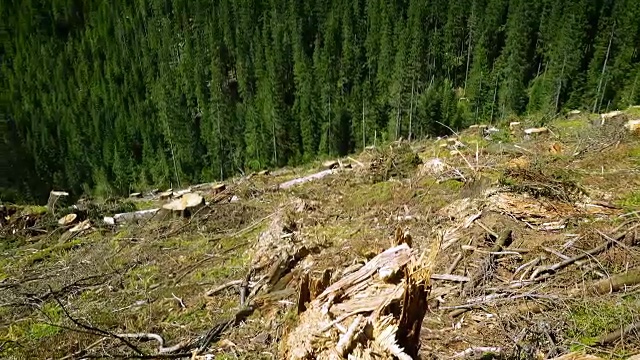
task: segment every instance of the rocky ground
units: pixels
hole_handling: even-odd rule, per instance
[[[0,236],[0,358],[55,358],[334,359],[345,358],[552,358],[573,352],[593,354],[605,358],[626,358],[640,351],[640,284],[640,138],[630,130],[638,108],[606,116],[575,113],[540,129],[525,121],[493,131],[478,125],[447,138],[410,143],[398,142],[335,161],[241,177],[224,184],[205,184],[182,191],[144,193],[128,199],[86,200],[66,205],[64,196],[47,207],[2,205]]]

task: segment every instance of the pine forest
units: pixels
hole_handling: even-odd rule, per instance
[[[632,106],[640,101],[640,2],[636,0],[135,0],[128,1],[46,0],[5,0],[0,3],[0,95],[0,199],[13,202],[46,198],[51,189],[62,189],[78,194],[124,194],[141,188],[175,186],[217,180],[252,171],[301,164],[322,157],[343,155],[389,141],[439,136],[475,123],[499,123],[526,116],[542,124],[571,109],[599,112]]]

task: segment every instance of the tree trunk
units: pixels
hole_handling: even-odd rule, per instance
[[[614,33],[615,26],[615,22],[612,28],[606,55],[598,85],[597,89],[593,108],[592,112],[595,113],[598,106],[598,96],[600,93],[601,88],[606,69],[606,67],[610,53],[611,46]],[[600,107],[601,105],[602,99],[600,102]],[[603,93],[604,95],[604,90]]]

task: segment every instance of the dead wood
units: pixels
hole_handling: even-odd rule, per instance
[[[149,209],[132,212],[115,214],[112,218],[113,220],[113,224],[120,224],[139,221],[143,220],[147,220],[153,217],[157,214],[160,209],[158,207],[153,209]],[[106,219],[105,222],[110,223]]]
[[[62,191],[57,191],[53,190],[55,191],[51,191],[47,202],[47,209],[50,213],[55,215],[56,206],[57,204],[60,208],[61,207],[65,206],[64,201],[60,199],[66,199],[69,195],[69,193]]]
[[[235,280],[228,282],[208,291],[205,294],[205,296],[213,296],[226,289],[230,287],[232,287],[240,285],[243,283],[243,280]]]
[[[336,169],[328,169],[310,175],[295,179],[282,183],[277,187],[280,189],[288,189],[294,186],[308,182],[316,180],[321,179],[336,172]]]
[[[165,342],[164,338],[158,334],[150,333],[126,333],[124,334],[117,334],[118,337],[123,338],[132,338],[142,340],[152,340],[158,342],[158,354],[166,354],[176,352],[183,349],[189,345],[190,341],[184,341],[177,344],[173,346],[167,347],[164,346]]]
[[[453,261],[449,267],[446,271],[446,274],[452,274],[455,270],[457,266],[463,258],[464,256],[462,252],[460,252]]]
[[[351,359],[361,359],[368,358],[375,352],[381,359],[410,359],[417,354],[421,325],[427,309],[427,300],[430,289],[429,282],[431,269],[437,249],[433,250],[428,258],[421,257],[418,261],[407,243],[406,233],[402,233],[401,244],[391,248],[378,255],[357,270],[347,275],[328,287],[314,299],[301,306],[301,301],[312,298],[312,281],[304,277],[300,288],[306,293],[298,297],[300,310],[305,309],[300,315],[298,325],[287,337],[285,344],[285,359],[338,359],[347,357]]]
[[[626,232],[621,235],[619,235],[614,239],[611,238],[604,243],[592,249],[570,258],[564,260],[558,263],[549,266],[545,266],[539,267],[533,272],[530,279],[534,279],[539,276],[547,273],[552,274],[578,261],[598,254],[606,250],[610,247],[616,242],[625,238]]]
[[[455,275],[447,274],[432,274],[431,277],[432,280],[439,280],[455,282],[469,282],[470,278],[468,277]]]
[[[500,354],[502,351],[502,349],[498,347],[472,347],[460,352],[453,355],[452,358],[462,358],[474,355],[479,356],[477,355],[482,355],[486,353]]]
[[[585,290],[589,294],[601,295],[622,290],[626,287],[632,286],[640,284],[640,269],[633,269],[626,272],[614,275],[608,278],[596,281],[587,286]],[[582,291],[581,290],[572,291],[572,296]]]
[[[498,256],[499,255],[489,254],[481,263],[477,270],[470,276],[470,280],[466,283],[462,294],[468,295],[472,294],[477,286],[481,283],[483,279],[487,278],[492,276],[494,264]],[[512,240],[512,229],[508,229],[501,232],[490,251],[492,253],[500,252],[502,249],[510,244]]]
[[[597,339],[596,342],[599,345],[607,345],[612,344],[616,342],[624,337],[628,335],[633,335],[637,337],[640,331],[640,322],[636,322],[630,324],[623,328],[602,336]]]
[[[180,198],[173,201],[167,204],[163,205],[162,209],[166,211],[170,211],[171,213],[178,214],[183,217],[189,217],[196,212],[205,205],[204,199],[201,195],[194,193],[188,192],[183,194]]]

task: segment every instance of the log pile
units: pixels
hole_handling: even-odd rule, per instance
[[[297,327],[290,332],[284,342],[284,359],[300,359],[411,359],[418,355],[420,330],[427,307],[427,298],[430,288],[430,275],[439,244],[434,244],[428,256],[419,256],[408,244],[410,236],[398,231],[397,246],[388,249],[372,259],[356,271],[345,276],[325,289],[314,298],[315,292],[324,285],[328,275],[324,273],[320,281],[311,281],[308,276],[302,277],[298,309],[302,312]]]

